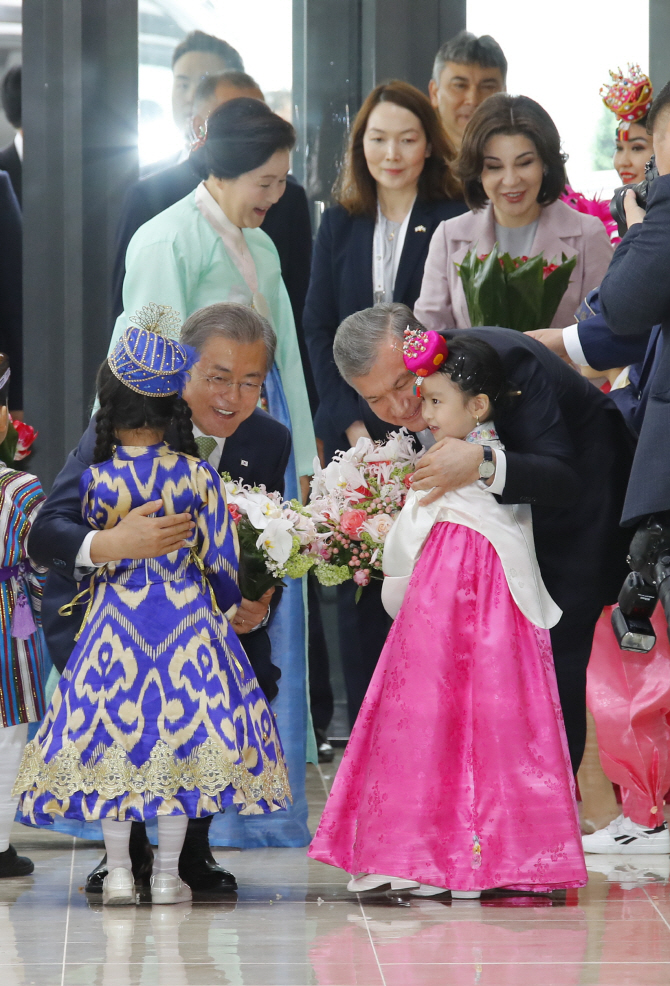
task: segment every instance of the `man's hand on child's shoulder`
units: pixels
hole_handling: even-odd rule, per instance
[[[90,553],[93,564],[98,565],[122,559],[140,559],[157,557],[174,551],[185,546],[192,536],[195,525],[191,515],[187,513],[158,517],[149,516],[162,508],[162,500],[155,500],[142,505],[132,510],[112,529],[97,532],[91,542]]]

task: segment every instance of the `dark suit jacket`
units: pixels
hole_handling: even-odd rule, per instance
[[[644,221],[633,226],[626,234],[616,251],[600,290],[600,296],[603,313],[613,333],[647,337],[653,326],[660,324],[660,338],[647,355],[646,406],[623,514],[623,523],[629,525],[652,513],[670,509],[670,456],[666,452],[670,427],[670,175],[664,175],[654,181],[650,189]]]
[[[6,171],[9,175],[19,206],[22,204],[22,163],[15,146],[13,141],[0,151],[0,170]]]
[[[325,442],[327,457],[338,448],[346,447],[344,432],[361,415],[357,395],[340,376],[333,359],[333,344],[336,331],[343,319],[353,313],[373,305],[372,256],[375,220],[366,216],[352,216],[339,204],[325,211],[315,242],[310,283],[303,318],[303,326],[320,401],[315,420],[316,434]],[[432,234],[441,222],[466,212],[467,208],[462,201],[448,200],[429,202],[417,200],[411,214],[394,287],[394,300],[413,307],[420,293],[424,267]]]
[[[291,302],[306,381],[313,410],[317,407],[316,390],[310,368],[302,327],[302,316],[310,275],[312,240],[308,205],[305,190],[290,174],[282,198],[267,213],[262,228],[272,239],[278,251],[283,279]],[[134,183],[127,192],[117,236],[116,253],[113,272],[113,314],[114,320],[123,310],[122,293],[127,247],[135,232],[145,223],[193,191],[200,181],[187,160],[179,164],[164,169]]]
[[[531,503],[536,552],[543,579],[552,597],[570,618],[578,620],[616,600],[627,571],[626,557],[630,535],[618,526],[635,442],[614,403],[552,352],[524,334],[507,329],[482,327],[465,330],[492,344],[502,358],[509,381],[522,394],[496,413],[495,423],[506,451],[507,477],[501,503]]]
[[[91,528],[83,522],[79,492],[80,477],[92,462],[95,441],[95,423],[93,419],[76,449],[71,452],[29,534],[29,555],[39,564],[49,569],[42,605],[43,625],[53,664],[62,672],[74,647],[74,637],[83,618],[79,611],[72,617],[59,617],[57,609],[71,600],[78,590],[74,575],[76,557],[84,539]],[[284,475],[291,449],[291,437],[287,428],[263,411],[257,409],[225,442],[219,469],[251,485],[265,484],[268,490],[284,492]],[[262,628],[240,638],[261,685],[269,700],[276,695],[279,671],[270,661],[270,643],[266,628]]]
[[[589,293],[577,312],[579,341],[589,366],[596,370],[605,371],[617,367],[623,367],[640,363],[644,360],[650,332],[636,335],[619,335],[612,332],[603,314],[600,299],[600,288]]]
[[[0,350],[9,357],[11,372],[9,399],[10,410],[21,410],[23,406],[22,375],[22,358],[23,354],[22,339],[22,215],[7,172],[0,171]]]

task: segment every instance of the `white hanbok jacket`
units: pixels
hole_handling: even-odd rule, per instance
[[[409,490],[406,502],[385,541],[383,560],[384,581],[382,589],[382,600],[387,613],[395,618],[401,607],[414,568],[434,524],[444,522],[460,524],[480,533],[489,541],[500,558],[511,594],[524,616],[536,626],[548,629],[557,624],[562,613],[547,591],[541,576],[535,553],[530,504],[500,504],[482,481],[448,493],[431,504],[422,507],[421,502],[427,492]],[[477,443],[503,447],[497,440]]]

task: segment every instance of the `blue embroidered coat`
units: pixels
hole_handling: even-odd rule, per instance
[[[235,805],[242,814],[264,813],[286,807],[290,794],[284,758],[273,715],[228,618],[241,601],[237,581],[237,542],[219,475],[206,462],[171,450],[165,443],[147,447],[117,447],[113,460],[90,467],[82,476],[80,488],[85,519],[96,529],[110,529],[135,506],[162,497],[165,514],[190,512],[196,523],[195,544],[159,558],[113,562],[96,574],[81,634],[38,734],[26,750],[14,793],[21,793],[20,811],[35,824],[49,824],[54,813],[86,821],[108,817],[120,820],[140,820],[174,813],[196,818]]]

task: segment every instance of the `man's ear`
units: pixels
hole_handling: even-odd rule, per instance
[[[437,95],[438,87],[434,79],[430,79],[428,88],[430,101],[433,107],[437,107],[438,103]]]

